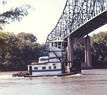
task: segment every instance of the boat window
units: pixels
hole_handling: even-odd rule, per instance
[[[67,46],[67,43],[62,43],[62,46],[65,47]]]
[[[58,48],[61,48],[61,42],[58,42]]]
[[[34,70],[38,70],[38,67],[34,67]]]
[[[50,69],[52,69],[50,65],[49,68]]]
[[[61,47],[62,46],[58,46],[59,50]]]
[[[58,42],[58,45],[61,45],[61,42]]]
[[[54,66],[54,69],[56,69],[56,66]]]
[[[54,43],[55,47],[57,47],[57,43],[56,42]]]
[[[53,64],[54,67],[56,64]]]
[[[53,41],[52,43],[52,48],[53,46]]]
[[[46,69],[46,67],[42,67],[42,69]]]
[[[65,43],[62,43],[63,48],[65,45]]]
[[[49,59],[47,58],[41,58],[40,61],[47,61]]]

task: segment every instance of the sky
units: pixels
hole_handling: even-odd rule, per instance
[[[32,6],[31,10],[29,10],[29,12],[28,16],[24,17],[20,22],[13,22],[10,24],[5,26],[5,31],[10,32],[12,32],[16,34],[21,32],[30,33],[34,34],[37,38],[38,39],[37,42],[41,43],[45,43],[47,37],[50,32],[52,31],[60,17],[62,13],[63,9],[65,5],[66,0],[8,0],[8,2],[5,6],[5,9],[4,6],[0,10],[0,11],[4,11],[10,8],[23,5],[26,4],[28,4]],[[100,31],[106,31],[107,29],[107,25],[106,25],[102,27],[101,28],[96,30],[94,33],[98,33]]]

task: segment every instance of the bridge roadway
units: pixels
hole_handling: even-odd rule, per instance
[[[88,21],[84,24],[79,27],[77,27],[79,28],[75,30],[68,35],[69,36],[70,35],[72,37],[77,37],[78,38],[83,37],[94,30],[106,24],[107,24],[107,10],[103,12],[99,15],[92,19]],[[65,39],[68,37],[64,38]]]

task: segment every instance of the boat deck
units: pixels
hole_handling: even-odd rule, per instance
[[[76,74],[80,74],[82,72],[71,72],[69,73],[64,73],[57,75],[35,75],[37,76],[26,74],[20,74],[16,73],[18,74],[13,74],[13,77],[45,77],[58,76],[58,77],[63,76],[67,76]]]

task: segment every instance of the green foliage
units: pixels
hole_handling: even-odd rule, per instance
[[[0,30],[4,29],[3,28],[2,26],[6,23],[7,24],[11,22],[9,21],[15,21],[16,20],[20,21],[23,17],[28,15],[28,9],[32,8],[31,7],[30,5],[24,5],[20,6],[19,4],[19,7],[13,8],[10,9],[2,12],[0,12]],[[7,4],[7,1],[3,1],[2,4],[3,2],[3,6],[7,6],[4,4]],[[2,24],[2,25],[1,26],[1,24]]]
[[[74,47],[74,58],[78,58],[81,59],[81,62],[84,62],[84,45],[81,43],[77,43],[79,44],[75,44]]]
[[[33,59],[34,60],[38,60],[38,59],[41,55],[42,54],[41,50],[42,50],[44,46],[41,45],[36,42],[36,38],[33,34],[29,33],[20,33],[17,35],[16,35],[12,33],[6,33],[0,32],[0,35],[1,39],[5,42],[1,44],[4,46],[0,46],[0,70],[25,70],[27,69],[27,65],[31,63]],[[24,36],[21,35],[23,34]]]
[[[91,49],[92,61],[93,67],[96,67],[94,68],[99,67],[99,68],[107,66],[107,32],[101,32],[97,34],[96,34],[91,37],[90,36],[91,44]],[[81,62],[84,62],[84,54],[85,56],[84,49],[84,45],[80,44],[76,44],[74,47],[74,57],[82,59],[81,60]]]
[[[95,35],[93,35],[93,37],[91,39],[92,53],[92,62],[94,67],[99,67],[107,65],[107,32],[103,32],[99,33]]]
[[[20,20],[19,21],[23,18],[21,17],[28,15],[27,7],[28,8],[27,6],[20,6],[22,7],[17,7],[13,9],[9,10],[7,10],[7,11],[2,13],[1,15],[0,13],[0,22],[2,23],[9,22],[7,20],[11,19],[12,21],[16,20]]]
[[[102,43],[106,45],[107,43],[107,32],[103,32],[96,34],[95,36],[95,33],[91,39],[92,44],[96,42],[97,43],[99,44]]]
[[[30,33],[26,33],[22,32],[23,33],[19,33],[17,36],[18,38],[26,40],[33,42],[35,42],[37,39],[34,35]]]

